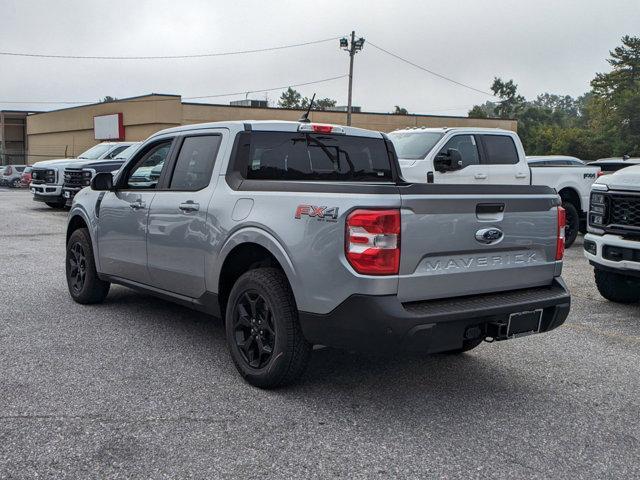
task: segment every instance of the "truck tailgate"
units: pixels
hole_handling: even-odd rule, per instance
[[[477,187],[461,185],[410,185],[401,188],[402,209],[401,254],[398,296],[402,302],[406,302],[510,290],[551,284],[554,276],[560,274],[555,261],[557,233],[557,208],[559,198],[554,190],[546,187],[489,185]]]

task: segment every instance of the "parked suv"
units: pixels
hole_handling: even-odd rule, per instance
[[[129,146],[116,152],[112,158],[108,158],[95,160],[81,160],[72,163],[67,166],[64,171],[63,196],[66,200],[66,205],[70,207],[73,198],[78,191],[85,187],[90,185],[90,181],[96,173],[117,171],[125,162],[137,149],[141,142],[130,143]]]
[[[589,233],[585,236],[584,245],[585,256],[594,267],[596,286],[603,297],[614,302],[628,303],[640,301],[640,166],[632,166],[599,178],[592,188],[589,215]]]
[[[66,200],[63,195],[64,169],[79,160],[88,160],[109,159],[113,158],[133,143],[131,142],[105,142],[97,145],[84,152],[76,158],[70,159],[65,159],[49,160],[38,162],[33,165],[32,176],[32,180],[30,184],[30,189],[33,194],[33,200],[43,202],[53,208],[61,208],[65,206]]]
[[[491,184],[518,185],[532,184],[552,187],[560,194],[567,216],[566,243],[567,247],[572,245],[579,231],[586,231],[586,216],[590,186],[597,177],[600,168],[577,164],[580,160],[569,157],[526,157],[519,136],[514,132],[500,129],[467,127],[463,128],[415,128],[396,131],[389,134],[399,156],[400,167],[405,178],[410,182],[487,185]]]
[[[3,184],[14,188],[18,188],[22,186],[21,179],[22,173],[26,167],[26,165],[6,165],[1,175]]]
[[[503,340],[551,330],[563,323],[570,309],[570,296],[560,276],[564,246],[564,215],[559,196],[549,187],[522,185],[424,185],[408,183],[402,178],[393,146],[384,134],[350,127],[291,122],[252,121],[200,124],[164,130],[147,139],[114,178],[110,173],[100,173],[74,197],[67,230],[66,276],[71,297],[83,305],[103,301],[112,283],[122,284],[224,318],[230,354],[240,374],[254,386],[273,387],[291,382],[303,371],[314,344],[353,349],[394,349],[459,353],[473,349],[486,340]],[[138,172],[149,167],[162,165],[157,181]]]

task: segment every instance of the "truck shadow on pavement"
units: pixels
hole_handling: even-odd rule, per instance
[[[459,355],[436,354],[423,356],[405,353],[390,353],[378,355],[328,348],[316,348],[313,352],[306,372],[295,385],[276,390],[274,394],[306,396],[313,391],[315,396],[319,390],[330,396],[332,391],[343,395],[348,392],[356,396],[359,389],[375,392],[374,396],[394,397],[406,398],[417,395],[424,396],[425,392],[439,392],[440,400],[445,391],[454,397],[464,390],[464,395],[489,393],[492,397],[504,391],[505,398],[512,394],[526,395],[536,388],[525,381],[520,382],[516,367],[505,366],[503,361],[486,352],[496,346],[482,345],[472,352]],[[243,383],[236,371],[227,349],[223,320],[178,305],[124,288],[114,287],[107,298],[104,305],[116,310],[135,321],[135,328],[147,329],[152,327],[160,342],[172,342],[174,349],[190,348],[202,357],[203,374],[213,378],[228,377],[220,382]],[[256,390],[246,383],[245,388]]]

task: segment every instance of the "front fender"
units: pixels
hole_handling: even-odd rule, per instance
[[[87,226],[91,240],[95,266],[97,271],[101,272],[100,264],[97,240],[95,233],[97,224],[96,221],[95,216],[90,213],[86,206],[80,203],[74,202],[69,212],[66,234],[67,241],[71,233],[70,228],[75,217],[80,217]]]

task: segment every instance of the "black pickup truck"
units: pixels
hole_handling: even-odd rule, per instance
[[[88,160],[75,162],[68,166],[64,171],[64,181],[62,190],[62,194],[66,201],[66,206],[71,206],[75,194],[82,189],[90,185],[91,180],[97,173],[118,171],[125,162],[137,149],[141,142],[137,142],[132,144],[124,150],[117,154],[115,158],[108,159]]]

